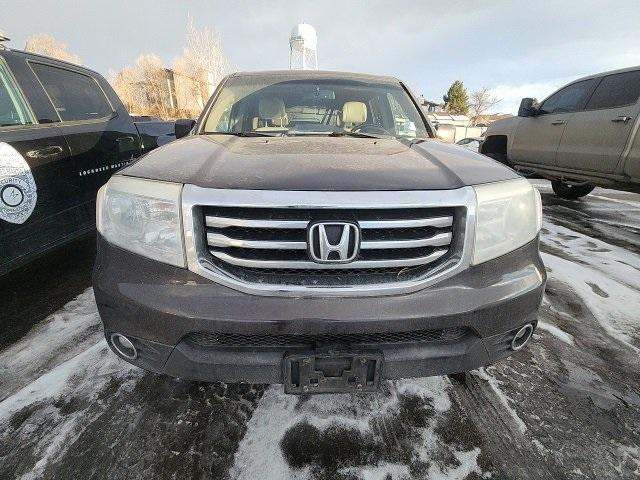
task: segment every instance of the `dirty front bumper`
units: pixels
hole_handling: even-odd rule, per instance
[[[547,276],[538,253],[538,239],[502,257],[468,269],[435,285],[410,294],[373,297],[314,297],[304,298],[251,295],[220,285],[186,270],[157,262],[112,246],[99,236],[94,281],[95,298],[111,349],[111,333],[125,334],[137,348],[137,358],[125,360],[148,370],[194,380],[263,383],[283,383],[283,357],[296,353],[368,351],[380,352],[384,359],[382,377],[386,379],[439,375],[465,371],[491,363],[511,353],[510,344],[515,332],[527,323],[535,323]]]

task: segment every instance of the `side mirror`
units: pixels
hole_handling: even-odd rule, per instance
[[[532,98],[523,98],[521,101],[518,112],[518,117],[526,117],[535,116],[537,112],[536,105],[536,100]]]
[[[195,125],[197,121],[190,119],[179,119],[175,121],[175,135],[176,139],[184,137],[188,135]]]

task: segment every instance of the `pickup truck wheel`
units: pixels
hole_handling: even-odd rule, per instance
[[[595,187],[595,185],[588,184],[576,185],[571,185],[566,183],[559,180],[553,180],[551,183],[553,191],[557,195],[562,198],[569,199],[576,199],[588,195]]]

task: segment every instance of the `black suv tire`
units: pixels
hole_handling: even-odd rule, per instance
[[[562,198],[567,199],[576,199],[587,195],[594,190],[595,186],[590,184],[576,185],[571,185],[564,182],[560,180],[552,180],[551,184],[553,190],[555,194]]]

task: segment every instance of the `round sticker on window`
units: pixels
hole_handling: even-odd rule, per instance
[[[27,163],[20,153],[7,143],[0,142],[0,219],[15,224],[23,224],[33,212],[37,199],[37,188],[31,171]]]

